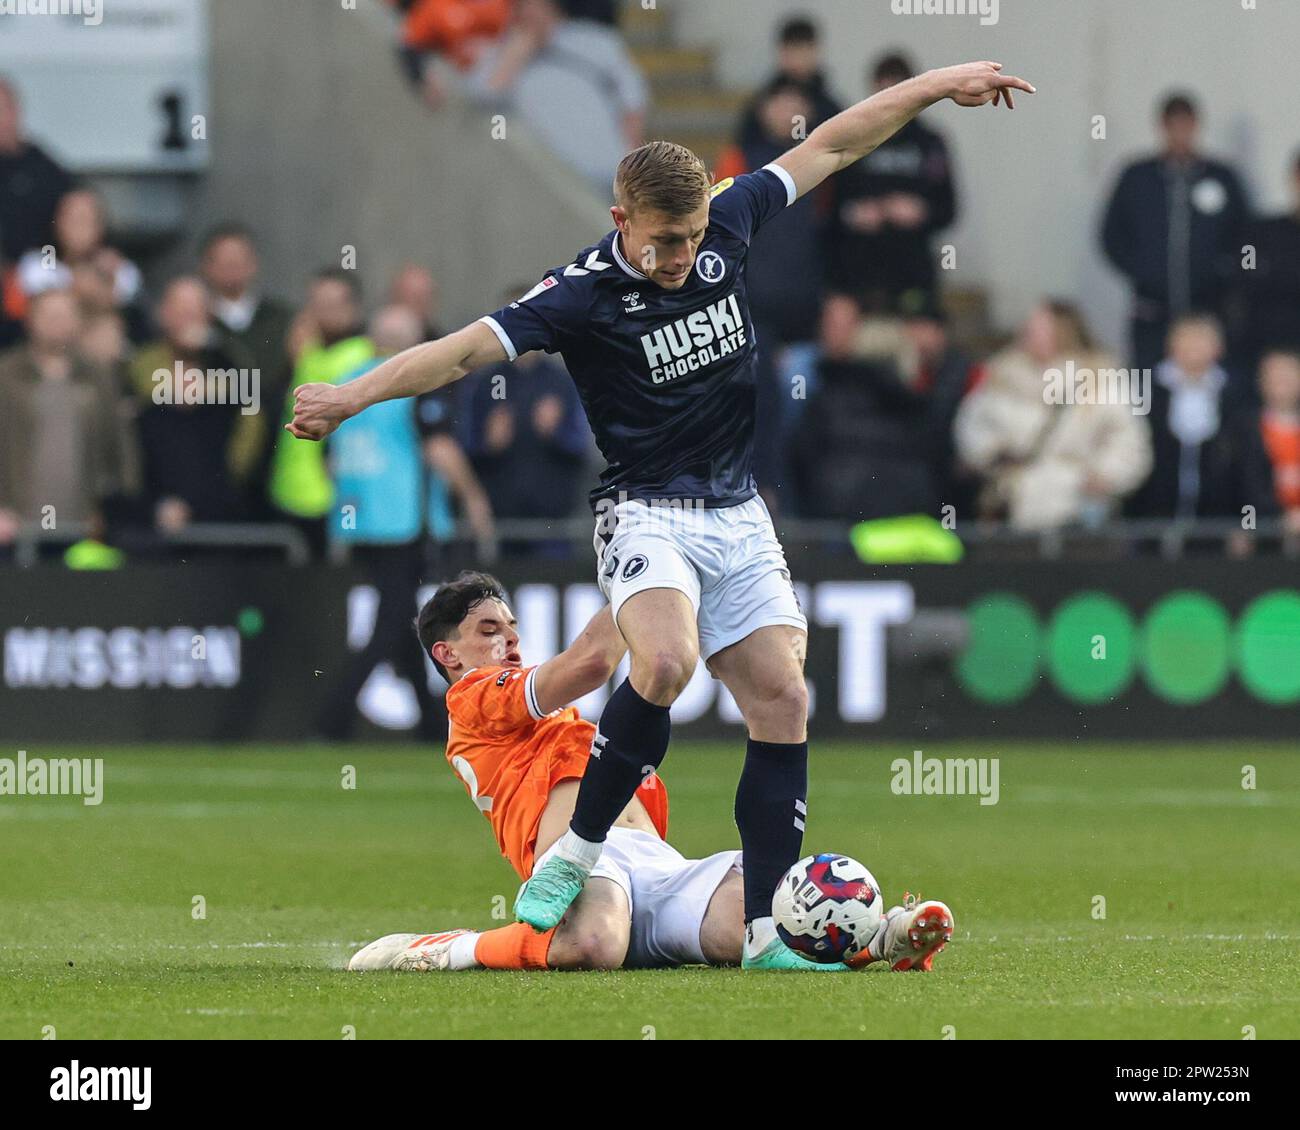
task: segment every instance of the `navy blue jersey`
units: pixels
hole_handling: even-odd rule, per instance
[[[577,388],[607,468],[591,498],[593,509],[604,499],[690,499],[715,507],[744,503],[757,492],[752,473],[755,403],[756,343],[746,295],[746,258],[753,233],[796,198],[795,182],[783,168],[772,165],[713,187],[707,229],[687,282],[677,291],[662,289],[626,259],[616,230],[581,252],[570,265],[550,270],[537,286],[515,302],[482,319],[497,335],[511,360],[532,349],[561,354]]]

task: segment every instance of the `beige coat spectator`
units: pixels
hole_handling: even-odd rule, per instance
[[[29,343],[0,355],[0,484],[0,545],[12,541],[20,526],[28,524],[72,531],[74,524],[98,522],[100,501],[124,489],[127,470],[125,435],[115,393],[108,375],[75,352],[81,319],[74,300],[68,291],[45,291],[30,303],[27,321]]]
[[[1113,360],[1093,347],[1077,312],[1065,303],[1047,303],[1035,310],[1026,323],[1016,344],[989,360],[986,380],[963,402],[954,426],[959,460],[986,480],[979,503],[983,516],[1003,518],[1020,530],[1048,530],[1110,516],[1122,500],[1145,480],[1152,466],[1150,431],[1145,419],[1128,403],[1099,403],[1096,370],[1116,367]],[[1077,373],[1088,369],[1094,376],[1075,388],[1074,403],[1055,403],[1045,374],[1054,369],[1065,370],[1071,360]]]

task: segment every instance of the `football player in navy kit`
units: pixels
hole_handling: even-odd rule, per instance
[[[399,354],[348,385],[309,384],[298,387],[291,434],[316,441],[372,403],[429,392],[478,369],[535,349],[562,353],[608,466],[591,498],[596,514],[597,576],[630,651],[631,673],[605,704],[570,826],[557,850],[521,889],[515,915],[542,931],[557,925],[596,864],[607,832],[642,780],[662,762],[669,744],[669,708],[689,681],[700,657],[731,692],[745,719],[750,740],[734,806],[744,857],[746,968],[817,968],[782,945],[772,924],[771,899],[780,876],[801,856],[807,789],[807,701],[803,670],[806,630],[779,543],[751,475],[756,344],[745,296],[745,256],[753,234],[793,201],[872,151],[927,107],[948,98],[963,106],[1013,105],[1013,92],[1034,89],[989,61],[928,72],[882,91],[825,122],[770,166],[712,187],[703,162],[681,146],[656,141],[624,157],[615,180],[614,231],[544,278],[519,300],[446,337]]]

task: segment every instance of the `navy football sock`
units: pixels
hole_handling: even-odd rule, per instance
[[[806,809],[808,742],[787,744],[763,742],[750,739],[735,799],[735,817],[742,843],[745,922],[771,916],[773,894],[782,876],[801,856]]]
[[[670,733],[669,708],[649,702],[638,694],[628,678],[616,689],[602,712],[590,759],[581,782],[570,827],[579,837],[594,842],[603,842],[609,829],[632,798],[647,773],[658,768],[666,755]]]

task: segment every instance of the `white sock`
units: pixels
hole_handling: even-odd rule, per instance
[[[772,916],[753,919],[747,926],[744,952],[747,957],[755,957],[778,937]]]
[[[876,961],[883,959],[883,948],[889,922],[889,916],[887,913],[882,919],[876,931],[867,945],[866,950],[871,960]]]
[[[555,854],[589,875],[599,859],[603,849],[603,843],[589,841],[579,836],[570,827],[557,843]]]
[[[449,971],[460,971],[479,968],[480,964],[475,956],[475,945],[481,933],[472,931],[468,931],[451,941],[449,949]]]

